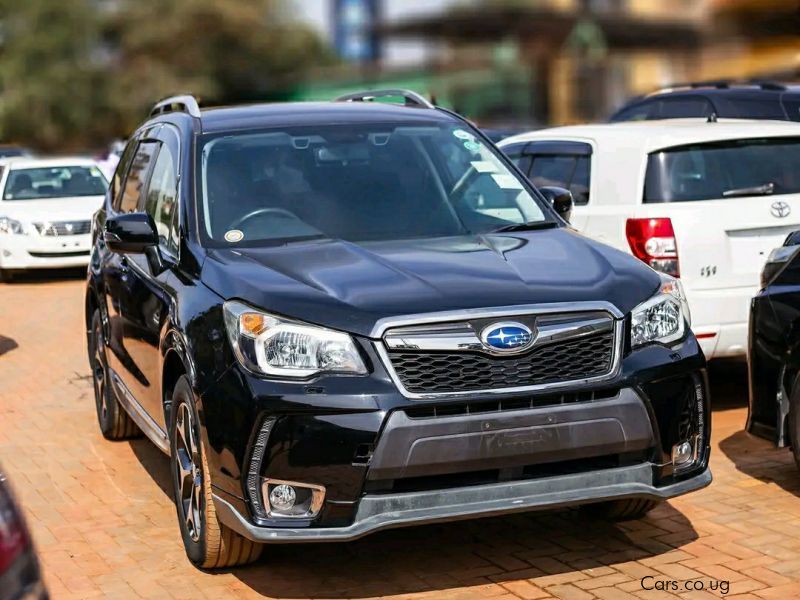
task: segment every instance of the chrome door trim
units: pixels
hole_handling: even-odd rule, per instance
[[[167,434],[161,428],[144,409],[127,388],[115,371],[109,367],[110,372],[116,399],[122,407],[151,441],[165,454],[170,454],[170,447]]]

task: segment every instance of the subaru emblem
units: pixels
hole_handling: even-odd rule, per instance
[[[483,344],[491,351],[501,353],[511,353],[520,352],[527,348],[532,344],[534,336],[530,328],[523,324],[516,322],[501,322],[492,324],[483,329],[480,336]]]
[[[786,217],[790,214],[791,210],[790,206],[787,202],[781,201],[776,201],[771,204],[770,211],[773,216],[777,218],[782,218]]]

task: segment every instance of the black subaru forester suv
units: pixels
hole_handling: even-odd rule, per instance
[[[710,482],[708,399],[704,358],[692,333],[681,287],[629,255],[580,236],[563,219],[572,207],[568,192],[552,188],[539,191],[469,122],[413,93],[394,90],[351,95],[334,102],[260,105],[200,110],[191,95],[162,100],[128,142],[102,209],[97,214],[84,304],[99,426],[109,440],[145,434],[169,456],[180,529],[189,559],[202,568],[229,566],[255,560],[264,542],[347,541],[383,528],[586,503],[607,518],[635,518],[665,499],[703,487]]]

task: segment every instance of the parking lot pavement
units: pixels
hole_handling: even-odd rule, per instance
[[[83,281],[79,279],[29,279],[0,286],[0,459],[27,513],[53,598],[113,597],[178,598],[322,597],[333,598],[403,595],[436,598],[500,597],[585,599],[662,598],[666,597],[719,598],[728,582],[727,598],[800,598],[800,478],[788,450],[779,450],[741,431],[745,418],[746,381],[741,368],[719,367],[712,374],[714,449],[712,464],[715,480],[711,487],[661,506],[646,519],[617,525],[594,521],[573,509],[382,532],[350,544],[276,546],[268,548],[260,562],[245,569],[205,574],[193,568],[184,557],[169,491],[167,460],[145,439],[115,443],[103,440],[96,425],[82,321]]]

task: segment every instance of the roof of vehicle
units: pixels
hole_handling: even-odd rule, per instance
[[[12,170],[27,168],[41,168],[71,166],[97,166],[97,162],[91,158],[77,156],[73,156],[42,158],[37,158],[26,156],[20,157],[11,157],[0,159],[0,165],[6,166]]]
[[[200,120],[203,133],[209,133],[280,126],[289,126],[389,122],[393,123],[426,121],[435,122],[454,121],[456,117],[443,110],[412,107],[382,102],[288,102],[284,103],[256,104],[224,107],[205,108],[200,110]]]
[[[150,117],[143,126],[148,123],[192,119],[197,132],[208,133],[278,127],[329,124],[336,124],[420,122],[461,122],[461,118],[445,109],[438,108],[423,96],[413,91],[393,88],[367,90],[348,94],[327,102],[300,102],[270,103],[200,108],[197,98],[190,94],[178,94],[159,100],[150,111]],[[391,97],[394,101],[379,101]]]
[[[734,139],[800,136],[800,124],[789,121],[748,120],[740,119],[720,119],[715,122],[709,122],[704,118],[652,120],[577,125],[557,127],[533,131],[508,138],[500,142],[499,146],[504,147],[514,143],[538,140],[554,140],[591,141],[616,147],[623,145],[628,149],[635,148],[640,152],[646,153],[665,148],[690,144]]]

